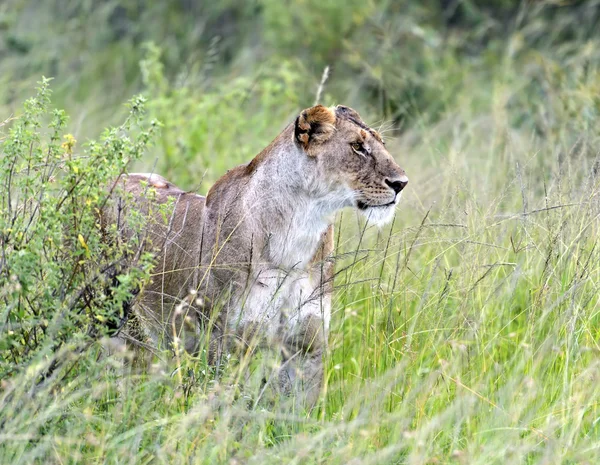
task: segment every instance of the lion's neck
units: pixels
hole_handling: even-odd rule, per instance
[[[344,206],[343,193],[331,189],[331,186],[319,185],[315,160],[311,160],[294,145],[290,135],[285,142],[286,130],[281,137],[285,139],[279,143],[275,142],[269,147],[270,152],[262,155],[262,161],[252,176],[253,192],[260,193],[260,197],[253,195],[245,199],[246,205],[252,210],[253,223],[263,234],[265,257],[275,266],[290,269],[294,268],[301,269],[305,268],[314,256],[322,236],[331,222],[335,213]]]
[[[293,268],[304,269],[312,259],[318,247],[322,235],[329,225],[331,220],[330,216],[332,212],[325,205],[312,199],[298,195],[295,199],[278,199],[278,205],[269,205],[265,210],[266,215],[261,219],[262,227],[266,235],[267,241],[265,250],[269,259],[274,265],[289,269]],[[273,220],[271,213],[280,216]],[[285,215],[280,214],[287,211]]]

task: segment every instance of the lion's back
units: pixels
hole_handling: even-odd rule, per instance
[[[199,264],[204,212],[206,201],[206,197],[190,192],[186,192],[159,175],[142,173],[134,173],[120,176],[113,187],[113,201],[103,214],[105,223],[116,224],[120,238],[131,242],[134,254],[139,256],[138,251],[151,252],[154,256],[154,267],[151,273],[151,279],[137,299],[136,308],[137,317],[141,318],[143,326],[155,336],[163,332],[166,323],[167,328],[179,304],[188,300],[190,290],[198,289],[200,277]],[[135,216],[135,228],[129,218]],[[182,320],[177,326],[183,325]]]

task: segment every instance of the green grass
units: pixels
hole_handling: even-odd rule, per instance
[[[47,362],[39,358],[10,379],[0,380],[0,464],[128,463],[153,464],[593,464],[600,463],[600,141],[600,38],[571,35],[561,43],[554,38],[572,28],[576,20],[566,15],[549,24],[535,18],[520,23],[503,38],[483,43],[477,53],[466,51],[460,35],[450,36],[448,50],[425,45],[418,58],[403,67],[393,60],[381,59],[382,87],[400,93],[405,115],[386,133],[389,150],[411,178],[393,224],[380,230],[365,226],[351,210],[340,215],[336,251],[339,257],[328,351],[326,355],[326,390],[316,409],[309,413],[290,410],[284,402],[261,390],[260,379],[277,361],[266,352],[253,360],[230,361],[218,376],[200,359],[169,357],[143,374],[120,380],[120,355],[101,358],[99,344],[78,355],[75,371],[34,387]],[[308,73],[312,65],[295,59],[267,61],[261,69],[250,68],[242,53],[220,81],[192,71],[183,81],[171,78],[152,49],[143,65],[149,113],[164,123],[162,135],[137,167],[153,167],[184,187],[204,191],[226,170],[249,159],[270,141],[301,107],[311,105],[321,72]],[[389,125],[376,102],[367,98],[367,70],[351,77],[333,74],[325,88],[324,103],[344,103],[356,107],[368,122]],[[81,105],[101,108],[97,87]],[[396,37],[381,24],[388,51]],[[398,14],[389,22],[406,25]],[[369,54],[357,47],[358,61]]]

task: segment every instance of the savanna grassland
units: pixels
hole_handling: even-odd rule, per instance
[[[7,0],[0,7],[0,464],[590,464],[600,464],[600,1],[511,1],[253,1],[243,2]],[[261,388],[261,378],[278,360],[269,353],[229,361],[218,369],[207,365],[205,352],[195,358],[180,352],[159,354],[147,372],[121,379],[121,354],[104,357],[101,340],[138,287],[152,272],[152,257],[142,255],[134,271],[121,266],[136,245],[103,242],[94,213],[107,201],[103,185],[125,170],[156,171],[184,188],[203,193],[228,169],[251,159],[306,107],[316,102],[351,106],[384,135],[389,150],[411,178],[392,224],[378,230],[349,210],[338,217],[337,267],[324,396],[312,412],[296,411]]]

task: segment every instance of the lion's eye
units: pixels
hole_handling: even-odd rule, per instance
[[[362,143],[356,142],[355,142],[351,144],[352,150],[362,155],[364,155],[365,149]]]

